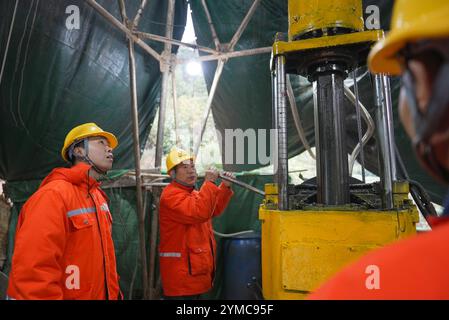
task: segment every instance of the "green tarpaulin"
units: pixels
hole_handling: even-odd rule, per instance
[[[11,181],[43,178],[53,167],[63,165],[59,155],[65,135],[73,127],[84,122],[95,122],[101,127],[114,133],[120,144],[116,152],[115,168],[134,168],[127,39],[124,33],[113,26],[82,0],[32,0],[18,1],[16,15],[14,11],[16,1],[0,1],[0,57],[6,61],[0,84],[0,178]],[[161,77],[159,63],[136,45],[137,82],[140,140],[144,146],[160,101],[160,85]],[[139,30],[164,35],[167,6],[167,0],[149,1],[139,24]],[[176,1],[174,22],[174,39],[181,39],[186,21],[187,5],[185,1]],[[79,29],[68,29],[65,24],[70,15],[65,12],[70,5],[79,7],[80,24]],[[97,1],[121,22],[118,1]],[[127,15],[132,18],[136,14],[140,1],[126,1]],[[154,42],[152,46],[159,54],[163,49],[163,44]],[[12,29],[7,53],[8,36]]]

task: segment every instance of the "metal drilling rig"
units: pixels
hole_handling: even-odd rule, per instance
[[[372,45],[384,36],[382,30],[364,31],[364,24],[361,0],[288,0],[289,35],[278,34],[273,45],[271,64],[273,91],[273,125],[277,130],[275,164],[275,183],[265,186],[265,199],[259,210],[259,217],[262,222],[262,272],[263,294],[265,299],[302,299],[343,266],[370,250],[415,233],[419,218],[417,209],[408,197],[409,189],[408,182],[397,180],[395,164],[391,97],[389,79],[386,75],[372,75],[376,109],[375,129],[379,155],[380,183],[353,183],[349,175],[346,137],[344,100],[346,94],[354,103],[356,108],[360,107],[355,76],[354,94],[344,86],[344,80],[358,68],[366,65],[367,55]],[[287,78],[290,74],[306,77],[314,86],[315,107],[314,113],[317,178],[314,184],[288,185],[287,126]],[[360,140],[358,148],[364,149]]]

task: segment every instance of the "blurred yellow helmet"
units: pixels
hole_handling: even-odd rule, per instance
[[[72,144],[76,142],[80,141],[85,138],[99,136],[106,138],[109,142],[109,146],[113,149],[117,147],[118,141],[116,137],[111,133],[102,130],[99,126],[94,123],[87,123],[74,127],[67,135],[64,142],[64,145],[61,151],[61,155],[64,160],[68,162],[69,160],[67,154],[67,152]]]
[[[433,39],[449,37],[449,0],[396,0],[393,11],[391,23],[391,29],[386,38],[378,42],[371,51],[368,58],[368,64],[372,73],[385,73],[393,75],[399,75],[403,72],[400,59],[397,53],[408,43],[417,41],[423,39]]]
[[[167,156],[166,160],[167,172],[168,172],[176,166],[182,162],[186,160],[190,160],[194,161],[195,157],[191,154],[184,150],[180,149],[176,147],[173,147]]]

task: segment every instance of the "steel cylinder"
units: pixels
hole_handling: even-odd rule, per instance
[[[295,40],[307,33],[316,30],[324,31],[320,35],[326,35],[329,30],[331,33],[334,28],[341,28],[356,31],[364,31],[364,25],[362,5],[362,0],[341,0],[337,1],[333,0],[288,0],[289,40]]]
[[[344,205],[350,203],[348,160],[348,153],[346,149],[346,133],[343,82],[346,76],[342,68],[337,65],[328,65],[318,69],[314,76],[316,80],[313,85],[316,90],[315,96],[315,137],[317,168],[317,202],[326,205]]]
[[[273,82],[275,83],[273,97],[273,112],[276,135],[275,144],[276,150],[276,160],[274,168],[275,181],[278,185],[279,194],[278,197],[278,204],[279,210],[289,210],[288,187],[288,148],[287,125],[286,75],[285,70],[285,56],[278,56],[275,60],[275,70]]]
[[[384,75],[375,75],[374,80],[376,115],[376,125],[377,139],[379,154],[380,175],[382,184],[382,202],[384,210],[393,208],[393,183],[396,179],[396,168],[394,144],[394,129],[392,125],[393,121],[392,114],[392,107],[389,78]]]

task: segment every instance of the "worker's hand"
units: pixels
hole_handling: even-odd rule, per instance
[[[213,184],[218,179],[219,173],[215,168],[211,168],[205,171],[205,181],[211,181]]]
[[[226,176],[233,179],[236,179],[235,174],[231,172],[223,171],[222,174],[224,176]],[[228,187],[230,187],[232,183],[232,182],[222,179],[223,184]]]

